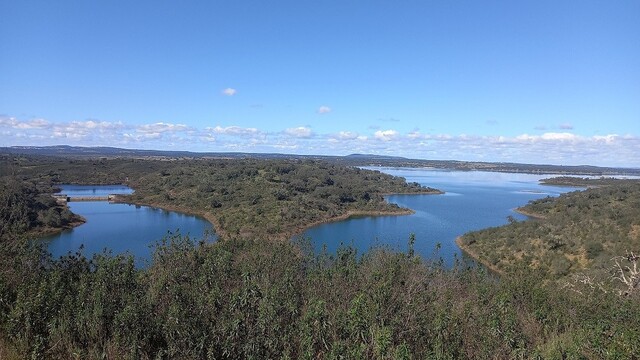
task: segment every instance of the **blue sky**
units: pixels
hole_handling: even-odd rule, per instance
[[[202,151],[235,151],[341,155],[371,153],[419,158],[640,167],[640,1],[632,1],[238,1],[134,1],[0,1],[0,146],[57,144]]]

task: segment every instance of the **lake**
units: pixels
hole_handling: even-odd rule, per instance
[[[125,204],[111,203],[104,201],[92,201],[88,202],[68,202],[71,211],[82,216],[86,219],[86,223],[72,229],[66,230],[59,234],[47,237],[42,240],[48,242],[48,250],[56,257],[77,251],[82,244],[82,252],[87,258],[108,248],[114,254],[128,253],[134,255],[137,266],[143,266],[145,262],[151,258],[153,245],[171,232],[186,235],[198,240],[206,236],[206,241],[215,241],[216,237],[211,224],[204,219],[194,216],[150,207]],[[60,192],[71,196],[105,196],[109,194],[131,194],[133,190],[125,186],[91,186],[63,185]]]
[[[387,200],[400,206],[415,210],[415,214],[402,216],[362,217],[313,227],[304,232],[302,236],[309,237],[317,254],[326,246],[327,251],[334,253],[341,244],[353,245],[361,254],[374,246],[385,246],[397,251],[406,251],[410,233],[416,234],[415,252],[424,258],[442,258],[449,267],[462,253],[455,243],[457,237],[469,231],[506,224],[508,215],[520,220],[527,219],[513,210],[531,200],[579,189],[577,188],[539,185],[538,179],[554,176],[473,171],[467,172],[401,168],[369,168],[405,178],[409,181],[437,188],[447,192],[442,195],[387,195]],[[83,253],[88,256],[110,249],[114,254],[129,253],[136,257],[136,264],[140,266],[151,257],[151,246],[171,232],[188,234],[195,239],[201,239],[205,233],[213,232],[212,226],[202,218],[149,207],[103,202],[69,202],[70,210],[86,218],[87,222],[83,225],[46,239],[49,249],[55,257],[77,251],[80,246],[84,246]],[[125,186],[88,186],[64,185],[61,192],[71,196],[105,196],[109,194],[130,194],[133,190]],[[207,241],[214,241],[217,237],[212,234],[207,237]]]
[[[451,266],[457,258],[462,258],[462,252],[455,243],[455,239],[466,232],[506,224],[508,215],[520,220],[527,218],[515,212],[515,208],[525,205],[528,201],[580,189],[578,188],[540,185],[537,180],[555,176],[474,171],[448,171],[425,169],[393,168],[367,168],[366,169],[378,170],[388,174],[405,177],[409,182],[415,182],[445,191],[444,195],[396,195],[386,196],[387,200],[400,206],[415,210],[415,214],[402,216],[365,217],[353,218],[340,222],[324,224],[308,229],[302,236],[310,238],[316,252],[320,252],[325,246],[328,252],[334,253],[341,244],[351,245],[361,253],[375,246],[384,246],[396,251],[407,251],[409,235],[415,232],[416,240],[414,247],[415,252],[424,258],[442,258],[447,266]],[[439,250],[435,250],[439,243]]]

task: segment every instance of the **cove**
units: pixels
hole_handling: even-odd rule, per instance
[[[413,232],[416,236],[414,251],[424,259],[442,259],[447,266],[452,266],[456,258],[461,259],[464,255],[455,243],[455,239],[466,232],[506,224],[508,215],[520,221],[528,218],[516,212],[515,208],[525,205],[528,201],[549,196],[557,196],[565,192],[577,190],[582,188],[539,185],[538,180],[556,175],[539,175],[474,171],[448,171],[427,169],[366,167],[366,169],[377,170],[388,174],[405,177],[408,182],[415,182],[445,191],[443,195],[391,195],[386,197],[387,201],[415,211],[412,215],[399,216],[359,217],[333,223],[323,224],[306,230],[301,236],[310,239],[316,253],[320,253],[325,248],[328,253],[335,253],[340,245],[349,245],[355,247],[359,253],[363,253],[376,246],[387,247],[394,251],[407,251],[409,235]]]
[[[210,223],[199,217],[151,207],[101,201],[79,202],[68,202],[69,210],[86,218],[86,223],[58,234],[41,239],[47,243],[48,249],[54,257],[64,256],[70,252],[74,253],[83,247],[81,253],[89,258],[96,254],[102,253],[105,249],[114,254],[130,254],[134,256],[136,266],[140,267],[150,260],[154,244],[172,233],[178,233],[189,236],[196,241],[203,239],[208,242],[214,242],[217,238]],[[128,187],[63,185],[60,192],[72,196],[105,196],[109,194],[127,194],[134,191]]]

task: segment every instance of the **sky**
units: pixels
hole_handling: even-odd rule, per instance
[[[424,159],[640,167],[640,1],[544,1],[409,1],[306,1],[66,1],[0,0],[0,146],[110,146],[140,149],[342,155],[365,153]]]

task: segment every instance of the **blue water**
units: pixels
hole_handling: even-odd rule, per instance
[[[402,216],[362,217],[318,226],[307,230],[302,236],[310,238],[316,252],[321,252],[324,246],[332,254],[342,244],[354,246],[360,253],[365,252],[374,246],[385,246],[397,251],[407,251],[409,235],[414,232],[417,238],[414,247],[415,252],[425,259],[442,258],[448,266],[452,265],[456,257],[461,258],[462,254],[454,240],[459,236],[469,231],[507,224],[508,215],[520,220],[527,219],[513,210],[531,200],[551,196],[555,196],[578,188],[539,185],[537,180],[553,176],[473,171],[469,172],[398,168],[369,168],[393,175],[405,177],[409,182],[417,182],[423,185],[437,188],[446,192],[442,195],[392,195],[387,197],[387,201],[415,210],[415,214]],[[436,244],[440,244],[440,249],[436,252]]]
[[[114,254],[122,254],[126,253],[134,255],[137,266],[144,266],[151,257],[153,245],[171,232],[189,236],[197,241],[203,239],[209,243],[217,238],[210,223],[199,217],[164,210],[151,207],[109,203],[105,201],[67,203],[71,211],[82,216],[87,220],[85,224],[44,239],[48,244],[49,251],[56,257],[76,252],[83,245],[82,253],[89,258],[97,253],[102,253],[104,249],[109,249]]]
[[[58,193],[69,195],[70,197],[81,196],[106,196],[112,194],[129,194],[133,193],[133,189],[123,185],[57,185],[62,190]]]
[[[444,195],[393,195],[387,197],[388,201],[416,211],[414,215],[353,218],[339,222],[321,225],[307,230],[303,235],[310,238],[317,253],[324,248],[333,253],[342,243],[354,246],[362,253],[374,246],[385,246],[397,251],[406,251],[410,233],[416,234],[415,252],[426,259],[441,258],[450,266],[456,257],[460,258],[463,254],[454,242],[457,237],[469,231],[506,224],[508,215],[522,221],[527,218],[512,210],[532,200],[548,196],[555,196],[578,188],[539,185],[538,180],[552,175],[537,175],[473,171],[469,172],[400,168],[369,168],[378,170],[445,191]],[[195,239],[216,240],[212,227],[206,220],[196,217],[149,207],[103,202],[69,202],[70,210],[86,218],[87,223],[47,239],[49,249],[55,257],[77,251],[82,244],[84,254],[89,257],[108,248],[114,254],[128,253],[135,255],[137,266],[142,266],[150,259],[153,245],[171,232],[188,234]],[[90,186],[62,185],[62,192],[70,196],[103,196],[116,193],[130,193],[134,190],[124,186]]]

